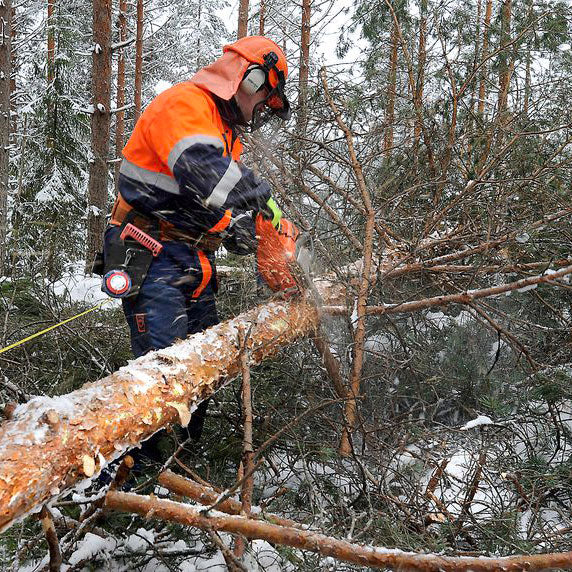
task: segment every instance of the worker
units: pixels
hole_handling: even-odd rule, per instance
[[[256,251],[255,218],[261,217],[275,228],[280,228],[281,212],[273,198],[268,184],[240,162],[242,132],[255,130],[271,118],[290,119],[290,105],[284,91],[289,68],[284,53],[275,42],[263,36],[249,36],[225,46],[221,57],[195,74],[190,80],[177,84],[158,95],[144,111],[123,151],[117,197],[105,235],[104,254],[105,265],[104,290],[122,299],[123,308],[130,330],[132,350],[136,358],[151,350],[167,347],[175,341],[219,323],[215,301],[217,285],[214,253],[222,243],[231,253],[246,254]],[[154,253],[132,241],[119,238],[128,226],[156,246]],[[189,435],[200,438],[206,407],[203,401],[189,425]],[[116,267],[126,270],[125,283],[116,271]]]

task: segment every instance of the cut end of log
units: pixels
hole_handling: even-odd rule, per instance
[[[13,402],[10,402],[5,405],[3,410],[2,413],[3,417],[9,420],[13,418],[13,415],[18,403]]]
[[[54,410],[49,410],[44,414],[43,419],[44,422],[53,429],[57,428],[60,422],[60,419],[58,413]]]

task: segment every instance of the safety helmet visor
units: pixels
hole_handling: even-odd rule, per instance
[[[265,59],[265,64],[261,67],[265,72],[265,80],[264,84],[260,89],[266,88],[267,95],[264,100],[257,105],[253,111],[253,120],[251,126],[251,131],[254,131],[270,119],[272,115],[276,116],[285,121],[289,120],[291,116],[291,110],[290,105],[285,93],[285,80],[284,73],[275,66],[275,61],[271,56],[275,55],[272,51]],[[277,78],[276,82],[271,81],[273,75]]]

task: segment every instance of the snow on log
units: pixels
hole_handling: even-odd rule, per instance
[[[191,414],[198,404],[240,373],[239,327],[251,328],[248,340],[252,363],[257,364],[280,348],[313,331],[318,321],[318,313],[314,305],[302,300],[287,302],[271,302],[163,349],[152,352],[134,361],[106,378],[87,384],[80,389],[60,397],[37,397],[15,409],[11,418],[0,425],[0,533],[44,502],[59,496],[82,481],[85,487],[108,462],[149,437],[158,430],[172,423],[188,424]]]

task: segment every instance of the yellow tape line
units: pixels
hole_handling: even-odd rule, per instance
[[[0,349],[0,354],[23,344],[52,330],[74,320],[100,308],[105,304],[111,302],[111,298],[107,298],[109,299],[104,300],[93,307],[87,310],[65,320],[57,324],[51,326],[10,345]]]

